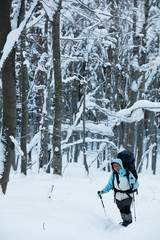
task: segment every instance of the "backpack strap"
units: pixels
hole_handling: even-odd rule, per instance
[[[132,189],[126,190],[125,191],[119,190],[114,188],[114,200],[115,202],[115,197],[117,192],[124,193],[126,193],[128,197],[132,200],[132,197],[129,195],[135,191],[130,190]]]
[[[126,191],[116,189],[114,185],[114,182],[115,176],[119,187],[120,180],[119,182],[119,176],[117,172],[115,170],[113,173],[113,183],[114,197],[114,201],[115,203],[116,199],[115,197],[117,192],[124,193],[126,193],[131,200],[132,200],[132,196],[131,198],[130,194],[136,191],[132,189],[132,187],[129,188],[131,189],[125,190]],[[129,183],[129,171],[130,170],[126,169],[126,176]]]
[[[126,170],[126,176],[129,183],[129,172],[130,174],[128,167]]]
[[[113,176],[114,174],[113,179],[114,180],[114,177],[115,176],[119,187],[120,182],[118,173],[115,171],[113,173]],[[113,186],[114,184],[114,182],[113,180]]]

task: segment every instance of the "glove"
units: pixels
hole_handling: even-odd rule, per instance
[[[101,195],[102,193],[103,195],[103,191],[98,191],[97,193],[99,198]]]

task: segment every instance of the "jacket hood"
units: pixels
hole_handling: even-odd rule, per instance
[[[121,167],[121,169],[124,169],[123,164],[121,159],[117,158],[118,159],[113,159],[111,163],[112,167],[113,170],[113,163],[118,163]]]

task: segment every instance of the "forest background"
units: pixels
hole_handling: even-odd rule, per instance
[[[76,163],[81,162],[84,166],[84,170],[89,175],[90,170],[93,166],[100,170],[110,171],[110,163],[112,158],[116,157],[118,151],[124,148],[134,153],[138,172],[149,167],[155,175],[158,158],[160,138],[160,21],[160,3],[155,0],[91,0],[44,0],[0,0],[0,76],[1,80],[0,117],[1,142],[0,171],[1,176],[0,181],[2,192],[6,193],[11,167],[16,172],[20,172],[27,176],[27,170],[38,164],[38,171],[63,175],[64,166],[63,161],[70,163]]]

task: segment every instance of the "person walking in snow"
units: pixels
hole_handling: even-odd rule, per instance
[[[125,227],[132,223],[132,217],[131,210],[130,210],[134,192],[137,191],[139,184],[138,182],[131,172],[128,172],[128,175],[126,169],[124,169],[123,164],[121,160],[117,158],[112,161],[111,166],[112,164],[112,169],[113,171],[110,177],[107,185],[100,191],[98,191],[98,196],[101,196],[99,195],[109,192],[112,188],[114,191],[114,196],[116,204],[120,212],[123,222],[119,224]]]

